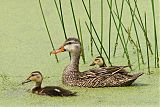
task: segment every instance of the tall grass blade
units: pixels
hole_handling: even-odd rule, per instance
[[[123,10],[124,0],[122,0],[121,9],[121,13],[119,14],[118,8],[116,0],[115,1],[115,5],[117,14],[116,12],[117,16],[118,19],[120,20],[118,20],[119,22],[118,30],[119,32],[121,28],[121,32],[122,31],[121,27],[122,23],[123,22],[121,22]],[[117,32],[116,42],[115,45],[114,52],[113,56],[115,57],[116,51],[116,49],[118,45],[118,38],[120,33],[118,32]],[[123,41],[125,43],[124,35],[122,35]]]
[[[60,11],[61,19],[60,17],[62,26],[64,33],[65,39],[67,39],[67,34],[66,33],[65,26],[64,22],[63,15],[62,7],[61,0],[59,0]],[[57,9],[57,11],[58,11],[58,10]]]
[[[43,21],[44,19],[45,27],[46,29],[48,34],[51,45],[53,49],[54,50],[55,50],[51,37],[47,24],[43,10],[41,2],[41,0],[39,0],[39,3],[42,15]],[[57,55],[55,55],[56,61],[59,62]]]
[[[128,53],[127,46],[126,48],[120,35],[120,33],[117,25],[113,14],[111,10],[111,13],[115,26],[118,33],[118,35],[120,39],[121,43],[125,53],[126,57],[128,61],[128,65],[131,65],[130,58]],[[111,9],[111,7],[108,0],[107,0],[107,4],[108,4],[110,11]],[[130,69],[132,70],[131,66]]]
[[[90,45],[91,47],[90,48],[91,52],[91,56],[93,56],[93,41],[91,36],[90,39]],[[91,0],[89,0],[89,12],[90,18],[92,21],[92,17],[91,6]],[[92,34],[92,30],[91,21],[90,23],[90,30]]]
[[[103,51],[104,51],[104,53],[106,56],[110,65],[112,65],[110,60],[101,42],[97,32],[94,26],[92,20],[91,22],[90,17],[88,11],[84,2],[84,0],[82,0],[82,2],[88,17],[91,23],[93,29],[99,42],[101,46]],[[92,37],[92,39],[93,39],[93,38]]]
[[[103,0],[101,0],[101,42],[103,45]],[[100,47],[100,51],[102,55],[102,47]]]
[[[154,0],[151,0],[152,6],[152,10],[154,23],[154,29],[155,43],[155,68],[158,67],[159,69],[159,61],[158,48],[158,43],[157,36],[156,23],[155,15],[154,4]]]
[[[93,43],[94,43],[97,50],[100,56],[102,57],[102,55],[99,49],[98,48],[97,44],[96,43],[95,39],[94,39],[92,34],[87,23],[85,22],[87,28],[93,41]],[[111,65],[112,67],[112,64]]]
[[[141,56],[142,63],[144,64],[144,60],[141,47],[138,34],[137,29],[135,22],[134,16],[135,16],[132,12],[132,8],[129,0],[128,1],[128,6],[129,4],[130,12],[131,14],[134,27],[137,40],[139,51],[139,52]],[[126,1],[127,1],[127,0],[126,0]]]
[[[137,4],[137,0],[134,0],[136,9],[137,9],[138,15],[140,20],[139,24],[141,27],[144,33],[145,31],[144,25],[140,14],[140,12]],[[151,54],[153,54],[152,47],[151,49],[151,44],[148,38],[149,37],[146,38],[148,43]]]
[[[80,19],[79,22],[79,26],[80,38],[82,49],[81,48],[82,53],[82,57],[84,64],[86,63],[85,58],[84,50],[83,41],[82,31],[81,26]]]
[[[109,48],[108,46],[109,52],[108,50],[109,54],[108,52],[109,55],[109,59],[110,59],[111,53],[111,35],[112,25],[111,27],[112,23],[112,17],[111,13],[112,9],[112,0],[110,0],[111,9],[110,10],[109,23],[109,42],[108,40],[109,46],[108,44]]]
[[[70,0],[70,2],[72,13],[73,17],[76,30],[78,38],[79,39],[80,39],[78,29],[76,21],[76,19],[73,6],[72,1],[73,0]]]
[[[149,55],[149,51],[148,47],[149,49],[149,44],[147,40],[147,23],[146,12],[145,15],[145,31],[144,35],[146,39],[146,46],[147,58],[148,72],[150,75],[150,61]]]
[[[84,56],[83,43],[82,34],[81,30],[81,26],[79,25],[80,29],[79,27],[81,35],[80,34],[79,34],[77,25],[76,20],[75,14],[73,6],[72,0],[70,0],[70,3],[73,17],[76,30],[78,38],[79,39],[81,40],[82,44],[82,57],[84,64],[85,62],[85,56],[84,58],[85,54]],[[78,23],[80,24],[80,22]],[[81,36],[81,39],[80,37]]]

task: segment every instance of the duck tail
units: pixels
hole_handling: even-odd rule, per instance
[[[144,74],[142,71],[141,73],[133,74],[133,77],[129,80],[123,84],[121,85],[124,86],[129,86],[139,77]]]

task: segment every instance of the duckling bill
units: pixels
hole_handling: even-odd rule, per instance
[[[40,95],[55,96],[76,96],[76,92],[72,92],[70,91],[57,86],[47,86],[42,88],[41,86],[43,78],[42,74],[38,71],[33,71],[35,72],[32,72],[30,76],[23,82],[22,81],[22,85],[24,84],[32,81],[36,83],[34,87],[32,89],[32,93]]]
[[[91,66],[98,65],[100,67],[107,67],[105,63],[104,58],[100,56],[97,56],[94,60],[90,65]]]

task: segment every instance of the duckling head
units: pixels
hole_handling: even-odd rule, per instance
[[[38,71],[33,71],[35,72],[32,72],[28,78],[23,82],[22,81],[22,86],[24,84],[32,81],[38,83],[42,83],[43,78],[42,74]]]
[[[90,66],[99,65],[97,66],[102,67],[106,66],[105,61],[104,63],[104,58],[100,56],[97,56],[94,60],[90,65]]]
[[[76,38],[68,38],[60,48],[54,51],[50,52],[50,54],[56,54],[61,52],[68,51],[72,53],[76,53],[76,54],[80,52],[81,46],[80,45],[80,41]]]

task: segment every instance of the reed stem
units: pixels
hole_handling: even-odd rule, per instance
[[[154,23],[154,29],[155,43],[155,68],[158,67],[159,69],[159,61],[158,48],[158,43],[157,36],[156,23],[155,15],[154,4],[154,0],[151,0],[152,6],[152,10]]]
[[[125,46],[119,32],[118,26],[117,25],[113,14],[111,10],[111,13],[115,26],[118,33],[118,35],[120,39],[122,46],[126,55],[126,57],[128,61],[128,65],[131,65],[130,58],[127,50],[127,46],[126,48]],[[108,0],[107,1],[109,8],[110,10],[111,8],[111,7]],[[130,69],[132,70],[131,66]]]
[[[91,56],[93,56],[93,42],[92,37],[90,37],[90,41],[91,49]],[[92,20],[91,5],[91,0],[89,0],[89,11],[90,19]],[[92,34],[92,30],[91,21],[90,23],[90,30]]]
[[[66,40],[67,38],[67,34],[66,33],[65,26],[64,22],[63,15],[62,7],[61,0],[59,0],[60,12],[61,17],[59,17],[61,20],[62,27],[64,32],[65,38]],[[58,10],[57,9],[57,11],[58,11]]]
[[[70,2],[72,13],[73,17],[76,30],[78,38],[79,40],[80,38],[77,25],[75,15],[73,7],[72,0],[70,0]]]
[[[99,42],[101,46],[103,51],[104,51],[104,53],[106,56],[110,65],[112,66],[111,62],[102,44],[99,37],[97,32],[93,24],[93,23],[90,18],[88,11],[84,2],[84,0],[82,0],[82,2],[88,17],[91,23],[93,29]],[[93,38],[92,37],[92,39],[93,39]]]
[[[114,51],[113,57],[114,56],[115,58],[116,50],[116,49],[118,45],[118,39],[120,32],[119,34],[120,29],[123,30],[121,28],[122,22],[121,22],[123,10],[124,0],[122,0],[121,9],[121,13],[119,14],[118,8],[116,0],[115,0],[115,4],[117,15],[117,17],[119,20],[118,19],[119,23],[118,30],[116,40]],[[122,35],[123,41],[125,43],[124,35]]]
[[[102,57],[102,55],[99,49],[98,48],[97,44],[96,43],[95,39],[94,39],[92,34],[86,21],[85,23],[87,28],[93,41],[93,43],[94,43],[97,50],[100,56]],[[112,64],[111,65],[112,67]]]
[[[43,10],[41,2],[41,0],[39,0],[40,9],[41,11],[43,20],[45,24],[45,27],[47,31],[51,45],[53,50],[55,50],[51,37],[47,24]],[[56,61],[59,62],[57,55],[55,55]]]
[[[101,0],[101,42],[103,45],[103,0]],[[102,47],[100,47],[100,51],[102,55]]]
[[[111,27],[112,23],[112,18],[111,14],[112,8],[112,0],[110,0],[111,9],[110,10],[109,23],[109,42],[108,40],[109,45],[108,50],[109,48],[109,58],[110,60],[111,52],[111,35],[112,25]]]
[[[144,61],[141,47],[138,34],[135,22],[134,16],[135,16],[132,12],[132,10],[131,5],[129,0],[128,1],[128,6],[129,4],[130,12],[132,17],[132,21],[134,26],[135,31],[137,40],[139,51],[139,52],[141,56],[142,63],[144,64]],[[126,0],[126,1],[127,1],[127,0]]]
[[[82,57],[84,64],[86,63],[85,58],[84,50],[83,39],[81,26],[80,19],[79,22],[79,27],[80,37],[81,45],[82,49],[81,47],[82,55]]]
[[[149,46],[147,39],[147,23],[146,12],[145,14],[145,31],[144,35],[146,39],[146,47],[147,57],[147,61],[148,71],[149,75],[151,73],[150,70],[150,63],[149,52],[149,48],[148,50]]]
[[[144,32],[145,32],[145,28],[141,17],[139,9],[138,10],[137,0],[134,0],[136,9],[137,9],[138,14],[140,21],[140,22],[137,20],[139,23],[139,24],[141,27],[143,31]],[[148,43],[151,54],[153,54],[152,47],[151,49],[151,44],[148,38],[149,37],[146,38]]]

